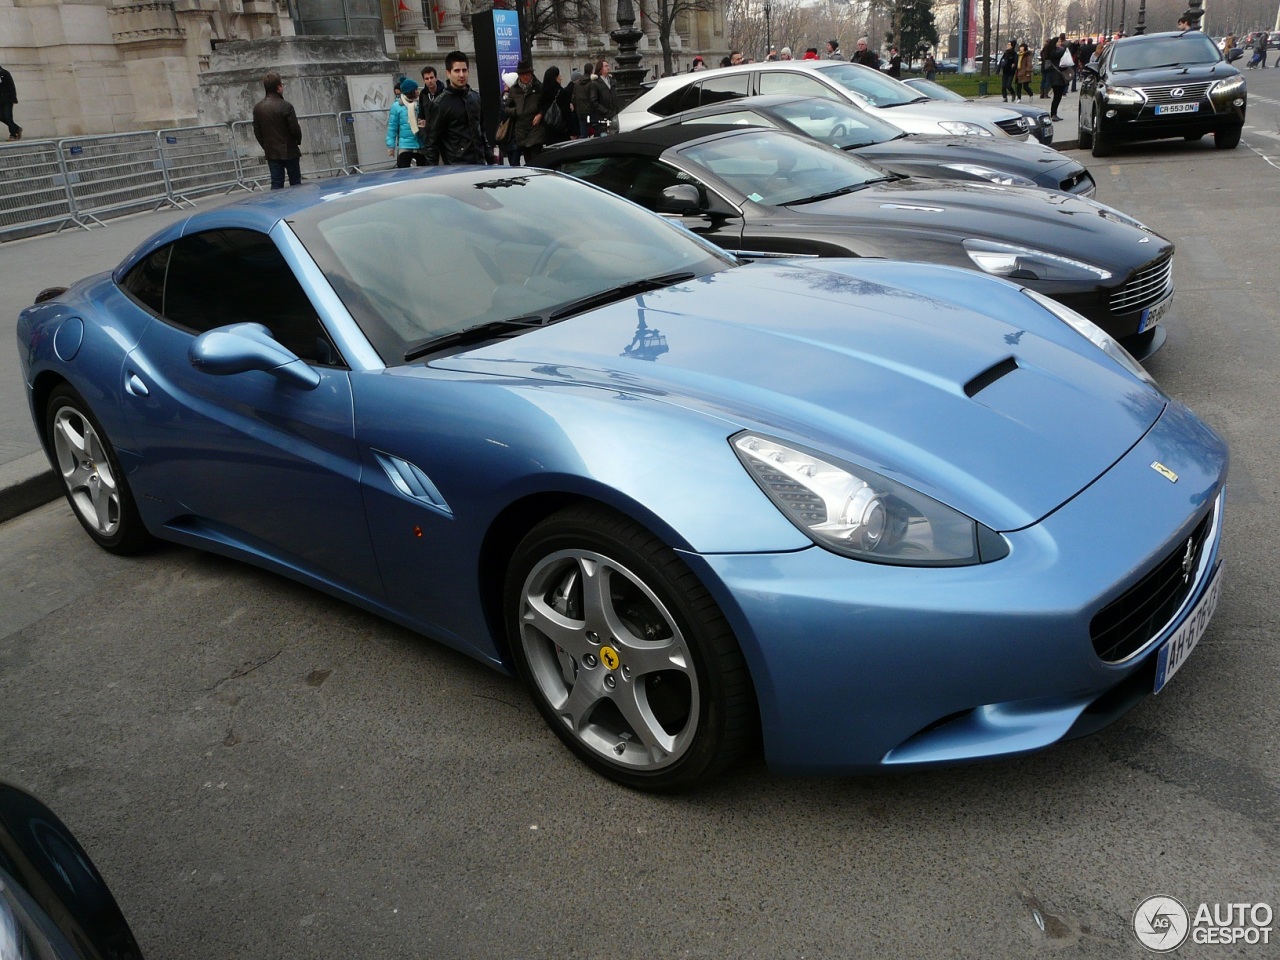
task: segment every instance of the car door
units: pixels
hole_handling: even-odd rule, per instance
[[[353,433],[352,394],[348,371],[301,286],[269,236],[249,229],[222,229],[185,236],[171,245],[162,308],[125,360],[123,400],[130,410],[139,465],[131,481],[148,518],[201,538],[260,553],[296,569],[364,592],[381,593],[358,482],[361,473]],[[195,338],[211,329],[240,321],[262,323],[274,339],[307,362],[320,378],[317,387],[309,390],[259,369],[219,376],[196,369],[188,358]]]

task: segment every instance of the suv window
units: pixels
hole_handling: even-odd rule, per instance
[[[823,98],[842,102],[844,98],[817,79],[797,73],[782,71],[760,71],[760,95],[779,94],[790,94]]]
[[[720,77],[709,77],[701,82],[700,106],[703,106],[741,98],[748,96],[750,92],[750,82],[752,74],[748,71]]]
[[[680,87],[672,93],[653,104],[649,109],[653,114],[660,116],[670,116],[692,108],[698,105],[698,84],[690,82]]]
[[[172,244],[165,291],[164,317],[170,322],[196,334],[234,322],[258,322],[269,328],[274,339],[306,361],[327,365],[341,365],[340,358],[323,328],[315,310],[274,243],[264,234],[242,228],[208,231],[184,237]]]

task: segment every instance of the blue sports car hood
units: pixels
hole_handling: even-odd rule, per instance
[[[887,261],[822,260],[749,265],[623,301],[520,336],[432,361],[432,366],[505,377],[519,390],[521,381],[590,384],[670,403],[725,420],[725,437],[747,427],[870,467],[949,504],[997,530],[1014,530],[1035,522],[1078,493],[1124,455],[1159,417],[1166,399],[1012,285],[968,271]]]

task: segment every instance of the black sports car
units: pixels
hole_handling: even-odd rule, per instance
[[[656,123],[654,127],[728,124],[777,128],[804,135],[842,150],[856,151],[859,157],[903,176],[985,181],[1008,185],[1037,186],[1091,198],[1097,185],[1084,165],[1050,148],[1028,141],[999,141],[975,137],[910,134],[850,104],[820,98],[778,95],[743,98],[686,111]]]
[[[1107,156],[1117,143],[1179,137],[1195,141],[1212,132],[1217,149],[1232,149],[1238,144],[1245,119],[1247,98],[1245,79],[1238,69],[1228,64],[1210,38],[1198,31],[1148,34],[1121,39],[1106,46],[1100,59],[1082,68],[1079,104],[1079,146],[1092,149],[1093,156]]]
[[[1093,321],[1141,359],[1161,347],[1166,334],[1159,322],[1171,302],[1173,244],[1127,215],[1091,200],[1032,188],[900,177],[845,152],[776,129],[682,126],[655,127],[567,144],[542,152],[536,164],[574,175],[679,221],[692,230],[744,257],[867,256],[953,265],[1008,278],[1055,299]]]

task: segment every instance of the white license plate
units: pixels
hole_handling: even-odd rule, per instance
[[[1199,102],[1188,103],[1157,105],[1154,112],[1158,115],[1192,113],[1197,112],[1199,108]]]
[[[1142,333],[1157,324],[1168,311],[1172,303],[1173,297],[1172,294],[1163,300],[1144,310],[1139,323],[1138,333]]]
[[[1220,594],[1222,565],[1220,565],[1208,587],[1195,607],[1174,634],[1161,647],[1158,654],[1154,692],[1158,694],[1187,659],[1206,630],[1216,608]]]

